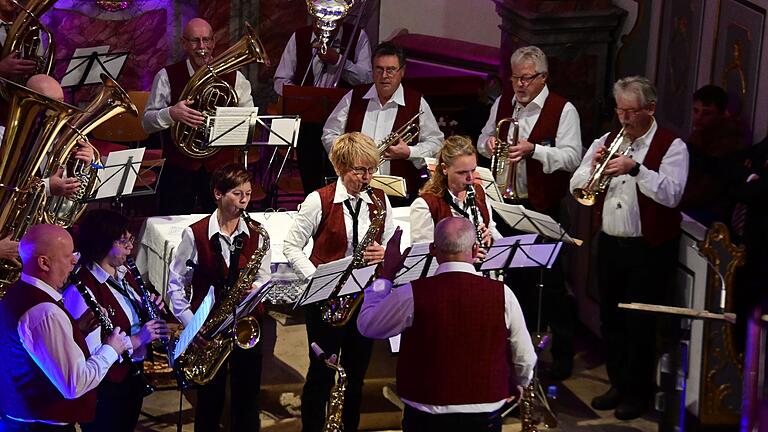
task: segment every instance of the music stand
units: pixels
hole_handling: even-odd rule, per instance
[[[97,46],[99,47],[77,48],[70,59],[62,59],[58,61],[69,61],[65,72],[61,79],[61,84],[62,88],[72,88],[72,98],[74,103],[74,93],[84,85],[97,84],[102,84],[101,75],[102,73],[116,81],[124,66],[129,52],[125,52],[109,53],[110,46]]]
[[[334,297],[347,295],[362,291],[372,278],[376,269],[376,265],[370,265],[352,270],[352,273],[343,286],[339,287],[340,281],[350,264],[353,258],[351,255],[344,258],[318,266],[315,272],[311,277],[310,282],[306,289],[294,305],[294,309],[298,306],[302,306],[330,299]]]
[[[111,152],[107,157],[107,163],[103,166],[98,166],[98,177],[100,182],[91,195],[83,200],[87,202],[108,198],[113,198],[112,205],[118,208],[120,213],[124,213],[122,198],[147,195],[156,193],[165,159],[142,161],[145,148],[138,148]],[[159,168],[154,188],[142,178],[141,174]],[[142,168],[143,162],[147,166]]]
[[[265,171],[266,175],[262,177],[262,187],[267,193],[265,200],[269,207],[277,207],[278,183],[286,165],[297,145],[301,126],[301,118],[297,115],[269,115],[256,117],[256,124],[260,129],[260,133],[251,145],[274,147]],[[275,165],[280,148],[286,148],[285,153],[277,169]]]

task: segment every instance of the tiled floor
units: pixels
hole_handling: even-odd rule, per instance
[[[300,431],[300,414],[299,397],[308,363],[304,325],[299,317],[293,317],[272,311],[277,320],[267,320],[264,331],[265,351],[261,400],[262,430],[266,432]],[[627,422],[616,420],[610,412],[595,412],[589,406],[589,400],[607,389],[607,380],[604,366],[594,354],[594,349],[580,348],[576,360],[576,370],[571,378],[561,383],[542,382],[545,389],[549,385],[558,385],[557,398],[551,402],[557,413],[558,427],[551,430],[564,431],[655,431],[657,427],[652,412],[643,418]],[[391,393],[391,386],[394,382],[395,358],[389,354],[388,345],[382,341],[377,341],[365,385],[361,422],[361,430],[399,430],[401,412],[398,407],[385,397],[384,393]],[[174,390],[158,391],[145,400],[144,412],[152,417],[142,416],[136,430],[172,432],[176,430],[179,402],[179,392]],[[184,398],[181,415],[184,431],[193,431],[193,416],[192,405]],[[520,421],[511,414],[505,420],[504,431],[520,431]],[[548,360],[546,352],[542,357],[542,364]]]

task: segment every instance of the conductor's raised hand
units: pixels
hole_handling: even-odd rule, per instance
[[[410,251],[410,246],[403,252],[400,251],[402,232],[401,228],[397,227],[394,233],[388,242],[384,255],[384,259],[381,265],[379,273],[380,278],[393,281],[398,271],[403,268],[405,259]]]
[[[182,100],[169,108],[169,112],[172,119],[177,122],[181,122],[191,127],[197,127],[203,123],[205,119],[202,113],[190,107],[193,102],[192,100]]]

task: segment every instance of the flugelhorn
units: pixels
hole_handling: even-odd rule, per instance
[[[420,111],[396,131],[394,131],[387,135],[377,146],[379,157],[379,167],[387,160],[384,158],[384,154],[388,148],[396,144],[401,140],[407,143],[417,137],[420,131],[420,125],[419,118],[423,111]]]
[[[320,39],[320,51],[323,55],[327,52],[327,48],[331,32],[337,27],[337,21],[341,20],[349,13],[349,9],[354,5],[355,0],[306,0],[309,14],[317,20],[317,27],[321,30]]]
[[[598,195],[606,191],[612,178],[604,173],[606,167],[609,161],[618,156],[624,156],[628,154],[632,146],[632,142],[621,149],[626,137],[624,126],[622,128],[608,147],[600,160],[593,169],[586,183],[583,187],[574,189],[572,194],[579,203],[586,206],[591,206],[595,204]]]
[[[509,159],[509,147],[517,145],[519,138],[519,121],[513,117],[508,117],[500,120],[497,124],[495,131],[496,147],[495,145],[491,160],[491,171],[498,187],[502,194],[503,198],[515,201],[520,199],[517,189],[517,163],[512,163]],[[512,141],[500,136],[501,130],[505,123],[508,123],[512,129]]]
[[[50,30],[41,22],[40,18],[46,11],[52,7],[56,0],[30,0],[25,7],[15,0],[10,0],[21,10],[8,31],[6,39],[0,52],[0,58],[4,58],[14,52],[18,52],[20,59],[34,60],[37,64],[37,69],[33,74],[43,74],[50,75],[55,57],[56,46],[54,38]],[[41,37],[43,33],[47,35],[48,41],[48,47],[38,54],[43,41]],[[20,82],[25,82],[28,77],[22,77]],[[4,95],[9,101],[11,96]]]

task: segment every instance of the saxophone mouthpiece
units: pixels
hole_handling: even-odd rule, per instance
[[[328,359],[328,356],[318,344],[314,342],[311,342],[311,347],[313,351],[318,358],[319,359],[324,361]]]

